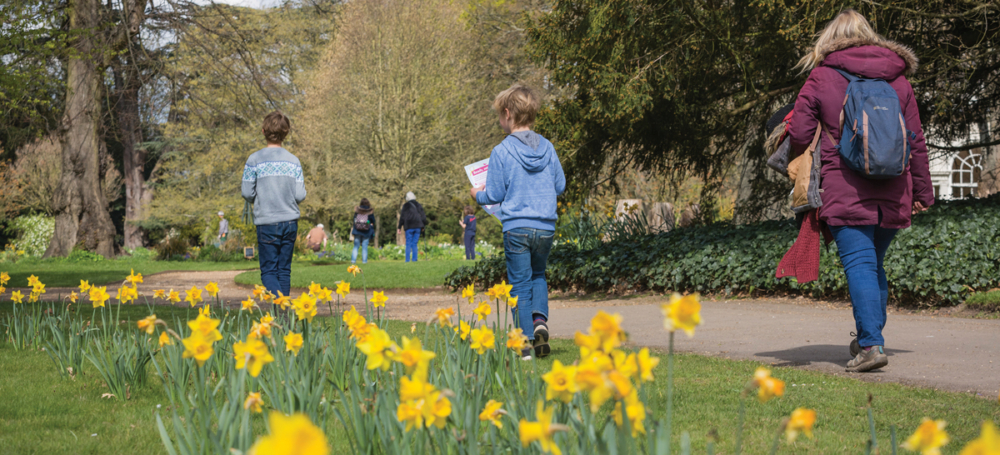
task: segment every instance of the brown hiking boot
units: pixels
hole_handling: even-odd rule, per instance
[[[888,364],[888,358],[884,353],[883,346],[873,346],[870,350],[866,351],[862,348],[855,358],[848,362],[846,372],[865,372],[881,368]]]

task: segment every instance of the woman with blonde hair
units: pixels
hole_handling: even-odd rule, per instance
[[[866,19],[854,10],[845,10],[830,22],[819,35],[814,45],[796,65],[809,75],[796,100],[789,128],[793,151],[796,155],[806,150],[818,135],[820,144],[822,205],[819,209],[819,220],[826,223],[833,234],[847,278],[857,332],[850,348],[853,358],[847,365],[847,371],[862,372],[882,368],[888,364],[882,332],[887,320],[888,287],[883,263],[886,252],[898,230],[909,227],[912,215],[924,210],[934,203],[926,146],[913,90],[906,77],[916,72],[918,61],[911,49],[877,35]],[[849,79],[886,81],[898,97],[905,138],[911,155],[897,177],[872,179],[849,167],[838,148],[841,138]]]

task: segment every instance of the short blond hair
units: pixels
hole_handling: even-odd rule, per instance
[[[540,102],[538,97],[530,87],[520,84],[514,84],[514,85],[498,94],[493,103],[493,107],[501,116],[505,110],[508,111],[513,122],[513,126],[523,127],[533,125],[540,107]]]
[[[800,68],[800,74],[811,70],[820,64],[825,57],[829,46],[834,42],[840,39],[860,38],[878,42],[884,39],[875,32],[866,18],[853,9],[846,9],[837,15],[818,35],[813,47],[800,59],[795,68]]]

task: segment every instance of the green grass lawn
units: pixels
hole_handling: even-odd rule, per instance
[[[367,264],[359,265],[366,274],[364,278],[360,275],[354,277],[346,271],[349,263],[326,265],[316,265],[304,263],[292,263],[291,284],[293,288],[304,288],[315,282],[330,287],[337,281],[346,280],[352,284],[352,288],[359,288],[366,279],[368,288],[385,289],[421,288],[441,286],[446,275],[468,262],[464,260],[429,260],[408,263],[401,261],[375,261]],[[261,284],[259,272],[252,271],[239,274],[235,280],[238,284],[250,285]]]
[[[72,262],[61,259],[21,261],[13,264],[0,264],[0,271],[7,271],[12,278],[7,287],[25,287],[28,275],[37,275],[48,287],[76,287],[81,280],[87,280],[95,284],[120,283],[133,269],[138,273],[145,275],[168,271],[215,271],[253,269],[258,267],[257,261],[221,262],[171,261],[140,260],[127,257],[91,262]]]
[[[0,347],[0,449],[2,453],[165,453],[154,424],[158,404],[166,416],[168,399],[154,373],[148,387],[132,391],[132,399],[124,403],[100,397],[107,390],[95,374],[86,371],[72,380],[61,378],[46,353],[39,351],[16,351],[6,344]],[[767,453],[781,419],[799,406],[817,409],[818,417],[813,441],[802,437],[792,448],[783,443],[779,453],[863,453],[869,435],[865,405],[868,394],[873,394],[876,426],[882,453],[888,453],[890,424],[899,427],[899,443],[915,429],[923,415],[946,420],[952,441],[942,452],[951,455],[976,436],[983,419],[1000,420],[1000,408],[995,400],[985,400],[966,395],[888,384],[871,383],[791,368],[775,368],[772,375],[786,381],[786,394],[763,405],[752,398],[747,401],[744,454]],[[731,453],[741,390],[759,363],[719,359],[694,355],[678,355],[675,362],[674,440],[677,445],[682,431],[690,433],[695,454],[704,452],[708,431],[717,430],[720,438],[716,453]],[[666,400],[666,354],[660,353],[662,361],[655,371],[650,408],[656,418],[663,416]],[[554,358],[569,364],[579,356],[570,340],[553,340],[553,355],[533,364],[539,374],[548,371]],[[333,418],[327,432],[335,454],[351,451]],[[391,321],[388,328],[394,339],[409,334],[410,322]],[[134,320],[147,314],[147,309],[141,305],[122,308],[122,319]],[[156,307],[156,313],[162,318],[185,317],[185,308]],[[9,311],[8,304],[0,306],[0,312]]]

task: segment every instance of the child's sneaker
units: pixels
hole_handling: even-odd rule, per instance
[[[551,350],[548,342],[549,338],[549,333],[545,320],[536,320],[534,327],[534,334],[533,347],[535,352],[535,356],[541,358],[548,356]]]
[[[530,347],[524,347],[521,352],[522,360],[527,361],[533,360],[532,359],[532,350],[534,350]]]
[[[851,372],[865,372],[881,368],[887,365],[888,361],[887,357],[884,353],[882,346],[873,346],[867,350],[862,348],[855,358],[848,362],[846,371]]]

